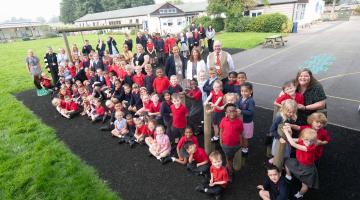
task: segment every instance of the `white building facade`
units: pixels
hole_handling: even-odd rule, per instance
[[[196,2],[194,3],[186,3],[175,5],[169,3],[157,4],[103,12],[98,13],[88,14],[76,20],[75,24],[80,27],[91,26],[130,24],[140,24],[142,30],[147,30],[150,32],[159,32],[163,34],[170,33],[177,33],[181,31],[191,23],[195,17],[205,15],[208,4],[207,2]],[[320,19],[324,9],[324,0],[268,0],[268,4],[265,6],[262,0],[258,0],[258,6],[244,13],[244,15],[251,17],[256,17],[263,14],[278,13],[284,14],[291,20],[298,23],[300,25],[307,24]],[[128,28],[125,27],[117,30],[121,32],[130,32]]]
[[[126,24],[142,24],[142,30],[147,30],[150,32],[171,33],[176,33],[182,30],[192,22],[194,17],[206,14],[207,2],[201,2],[199,3],[190,3],[177,5],[173,5],[169,3],[159,4],[150,5],[104,12],[91,14],[88,14],[76,20],[75,23],[76,25],[81,27],[90,26],[113,25]],[[127,28],[123,28],[119,30],[123,32],[127,32],[130,30]]]

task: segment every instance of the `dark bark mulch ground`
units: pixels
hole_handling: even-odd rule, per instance
[[[113,190],[118,193],[121,198],[126,200],[143,199],[185,200],[198,199],[208,199],[208,197],[195,191],[195,186],[202,181],[202,178],[189,174],[184,167],[173,163],[163,166],[155,158],[148,158],[147,146],[138,146],[131,150],[127,144],[119,145],[116,139],[112,138],[109,132],[101,132],[97,129],[103,124],[93,124],[83,117],[79,116],[71,120],[61,117],[52,106],[49,97],[37,97],[34,89],[16,95],[17,99],[21,101],[47,124],[55,129],[58,137],[77,155],[88,164],[96,168],[101,178],[106,181]],[[306,199],[317,199],[335,200],[344,199],[360,199],[360,189],[358,180],[360,176],[360,160],[358,156],[360,152],[360,133],[354,131],[328,125],[328,130],[331,134],[331,143],[325,147],[325,154],[318,169],[320,176],[320,191],[311,191],[306,195]],[[264,169],[263,164],[265,157],[264,135],[271,126],[272,112],[257,107],[255,121],[255,136],[250,142],[250,154],[243,169],[237,173],[234,181],[225,192],[223,199],[244,199],[249,200],[258,199],[256,186],[262,183],[264,176]]]

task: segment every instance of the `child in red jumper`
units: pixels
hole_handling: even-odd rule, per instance
[[[159,67],[156,71],[156,77],[153,82],[153,86],[154,90],[157,94],[162,95],[163,91],[167,90],[169,88],[170,84],[168,78],[163,75],[163,70],[160,68]]]
[[[102,121],[104,116],[106,112],[105,113],[105,108],[102,106],[101,101],[100,99],[95,99],[95,113],[93,113],[91,114],[91,118],[92,122]]]
[[[226,168],[222,164],[222,157],[220,153],[221,152],[215,151],[209,155],[209,158],[211,162],[210,173],[211,177],[208,184],[201,184],[195,188],[196,190],[197,191],[205,193],[210,195],[215,196],[215,199],[219,199],[222,193],[223,193],[227,186],[229,181],[229,176]]]
[[[143,143],[145,138],[149,132],[147,127],[143,120],[144,119],[139,118],[138,117],[135,121],[136,128],[134,136],[135,138],[135,142],[139,143]]]
[[[51,83],[52,81],[53,80],[44,73],[41,74],[40,85],[43,87],[41,88],[48,89],[52,89],[53,87],[52,83]]]
[[[281,103],[285,100],[289,99],[293,99],[298,104],[298,108],[300,108],[304,106],[304,97],[300,92],[296,92],[296,88],[294,82],[292,81],[288,81],[284,83],[282,87],[283,92],[282,93],[279,97],[278,96],[273,104],[279,108],[281,107]]]
[[[316,153],[317,134],[315,130],[307,128],[300,132],[300,138],[296,139],[292,138],[291,134],[292,134],[291,128],[289,125],[285,125],[283,129],[287,139],[289,141],[290,145],[296,148],[296,158],[290,158],[285,161],[286,174],[285,178],[291,181],[293,175],[302,182],[301,189],[293,196],[297,199],[302,199],[304,194],[311,188],[318,189],[319,185],[318,173],[315,165]],[[279,140],[283,140],[282,138]]]
[[[224,113],[222,109],[221,111],[221,107],[223,104],[223,96],[224,96],[221,90],[222,86],[222,82],[219,80],[215,80],[213,85],[213,89],[208,97],[204,103],[204,105],[207,105],[210,100],[212,101],[209,103],[211,106],[211,108],[210,113],[212,110],[212,122],[214,130],[214,135],[211,139],[211,142],[217,142],[219,139],[219,124],[223,117],[224,117]]]
[[[187,169],[197,175],[205,175],[208,173],[209,169],[209,160],[207,155],[204,149],[194,144],[193,142],[189,141],[184,144],[184,146],[186,150],[189,155],[187,167]]]
[[[222,119],[219,126],[220,130],[221,146],[226,158],[227,168],[231,178],[232,178],[233,170],[233,161],[235,154],[240,148],[241,141],[241,137],[243,130],[243,122],[238,116],[235,104],[227,104],[225,108],[226,112],[226,116]]]
[[[148,115],[151,117],[156,119],[157,120],[161,120],[160,110],[161,102],[160,103],[158,94],[155,93],[151,95],[151,102],[149,111]]]
[[[170,141],[173,143],[177,143],[187,124],[186,118],[188,114],[188,111],[186,107],[181,103],[181,99],[179,95],[179,94],[176,93],[171,96],[173,105],[170,106],[170,107],[172,114],[172,129],[170,137]]]
[[[316,112],[312,114],[307,118],[308,125],[303,126],[299,126],[291,124],[290,125],[292,129],[302,132],[305,128],[311,128],[317,132],[317,138],[316,155],[315,159],[316,161],[320,159],[322,157],[323,153],[323,146],[328,144],[330,142],[330,138],[328,134],[326,129],[324,129],[327,123],[327,119],[325,115],[322,113]]]
[[[142,72],[142,68],[139,66],[135,66],[134,69],[135,67],[135,72],[136,74],[132,76],[132,80],[134,84],[135,82],[139,87],[143,87],[144,85],[144,79],[145,77],[143,73]]]
[[[199,144],[198,139],[193,135],[193,131],[191,127],[186,127],[184,134],[185,135],[181,137],[177,145],[176,149],[178,157],[179,158],[173,157],[169,157],[164,160],[163,164],[167,163],[168,162],[175,162],[184,165],[188,163],[188,161],[189,155],[184,146],[186,142],[192,141],[198,148]]]

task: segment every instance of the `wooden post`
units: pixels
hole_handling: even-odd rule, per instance
[[[284,168],[283,167],[284,158],[284,154],[286,146],[286,143],[281,143],[279,138],[279,140],[276,145],[276,152],[273,159],[273,164],[279,168],[280,169]],[[278,132],[281,138],[284,138],[285,134],[283,132],[283,125],[285,124],[280,124],[278,128]]]
[[[242,168],[241,167],[245,165],[245,158],[242,157],[242,154],[241,147],[235,154],[234,156],[233,165],[234,170],[238,171]],[[242,148],[243,144],[243,134],[241,137],[241,145],[240,145]],[[239,118],[243,121],[243,116],[244,115],[240,114]]]
[[[66,34],[66,32],[63,32],[62,34],[64,41],[68,57],[71,62],[73,62],[72,57],[70,51],[71,53],[69,46],[68,40]]]
[[[266,148],[266,156],[270,158],[271,157],[272,157],[271,151],[272,145],[271,143],[267,145]],[[277,113],[278,113],[279,108],[276,106],[274,106],[273,117],[273,122],[275,118]]]
[[[242,154],[241,147],[235,154],[234,156],[233,165],[234,170],[238,171],[240,170],[243,165],[244,167],[245,162],[243,161],[245,161],[242,156]]]
[[[214,144],[211,143],[212,131],[212,119],[211,112],[208,112],[211,108],[210,104],[208,104],[204,106],[204,147],[207,154],[210,154],[214,149]]]

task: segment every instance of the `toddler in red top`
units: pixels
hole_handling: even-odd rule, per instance
[[[223,118],[219,126],[220,130],[221,146],[225,154],[227,165],[227,167],[229,171],[229,173],[232,173],[233,169],[233,161],[235,154],[240,148],[241,139],[241,135],[243,131],[243,123],[237,114],[236,105],[234,104],[227,104],[225,108],[226,112],[226,117]]]
[[[292,135],[291,127],[288,125],[284,125],[283,131],[287,139],[291,146],[293,146],[296,150],[296,158],[290,158],[285,161],[286,176],[284,177],[289,180],[292,180],[292,175],[302,182],[302,186],[299,192],[296,193],[295,196],[296,199],[301,199],[308,190],[310,188],[318,189],[319,185],[318,175],[317,170],[315,165],[316,153],[316,149],[317,135],[316,131],[310,128],[306,128],[299,133],[301,138],[297,139],[292,138],[291,133]],[[283,140],[282,138],[279,140]]]
[[[163,70],[160,68],[159,67],[156,71],[156,77],[153,82],[153,86],[154,90],[157,94],[162,95],[163,91],[167,90],[169,88],[170,84],[168,78],[163,76]]]
[[[152,102],[151,103],[150,98],[148,94],[145,94],[141,96],[141,100],[142,100],[143,107],[136,111],[135,115],[141,116],[142,115],[147,115],[150,110]]]
[[[211,162],[210,173],[211,178],[210,179],[208,184],[201,184],[196,187],[196,190],[216,197],[217,200],[223,192],[226,187],[227,187],[229,180],[229,176],[226,168],[222,164],[222,158],[220,152],[216,151],[213,151],[209,156]]]
[[[326,129],[324,129],[327,123],[327,119],[325,115],[322,113],[316,112],[312,114],[307,118],[308,125],[302,126],[293,125],[293,124],[290,125],[292,129],[300,131],[300,132],[307,128],[311,128],[317,132],[317,142],[315,158],[317,160],[321,158],[323,154],[323,146],[328,144],[330,142],[330,138],[328,134]]]
[[[142,68],[139,66],[135,66],[135,70],[136,74],[132,76],[132,81],[138,85],[139,87],[143,87],[144,85],[144,79],[145,77],[143,73],[142,75]]]
[[[209,169],[209,160],[207,155],[204,149],[200,147],[199,147],[191,141],[187,141],[189,142],[185,142],[184,147],[189,155],[187,167],[188,170],[197,175],[204,175],[208,173]]]
[[[172,98],[172,103],[173,103],[170,107],[172,115],[172,130],[171,134],[170,139],[172,142],[175,141],[175,144],[178,140],[178,139],[182,133],[187,124],[186,118],[188,114],[188,111],[186,107],[181,102],[181,101],[180,97],[178,93],[176,93],[171,96]]]
[[[159,102],[159,98],[158,94],[155,93],[151,95],[151,102],[148,115],[151,117],[156,119],[157,120],[161,120],[160,110],[161,102]]]
[[[53,80],[44,73],[41,74],[40,85],[45,89],[52,89],[53,87],[52,83],[50,82]]]
[[[143,120],[144,119],[138,118],[135,121],[135,123],[136,127],[134,136],[135,138],[135,142],[140,143],[142,143],[149,132],[147,127]]]
[[[284,100],[291,99],[295,100],[299,107],[302,107],[304,104],[304,97],[301,93],[297,92],[296,93],[296,88],[294,82],[292,81],[288,81],[284,83],[282,87],[283,93],[275,100],[274,105],[280,108],[281,106],[281,104]]]
[[[69,119],[74,117],[75,115],[79,113],[79,111],[78,104],[73,101],[69,96],[65,96],[64,99],[65,100],[58,99],[60,98],[55,98],[52,100],[52,104],[55,106],[56,106],[57,111],[64,117]]]
[[[221,120],[224,116],[223,109],[222,111],[221,107],[223,104],[223,96],[224,96],[221,90],[222,90],[222,83],[220,80],[216,80],[213,85],[213,89],[210,93],[210,94],[204,103],[205,106],[209,103],[212,108],[206,112],[212,112],[212,122],[214,130],[214,135],[211,139],[212,142],[215,142],[219,140],[219,124]],[[211,100],[210,104],[209,102],[210,100]]]
[[[100,99],[95,99],[95,113],[93,113],[91,114],[91,118],[92,122],[102,121],[104,116],[106,112],[104,107],[102,106],[101,101]]]

